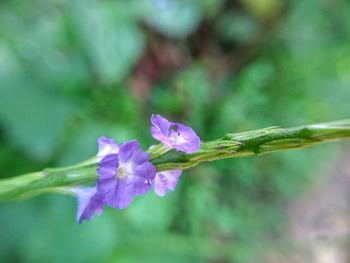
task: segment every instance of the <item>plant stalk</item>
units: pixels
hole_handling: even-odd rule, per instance
[[[339,121],[302,126],[291,128],[286,128],[274,127],[239,133],[229,133],[222,137],[216,140],[202,143],[200,148],[195,154],[187,154],[173,150],[169,151],[160,144],[148,150],[151,157],[151,161],[155,166],[158,171],[163,171],[177,169],[187,169],[204,162],[227,158],[234,158],[265,154],[278,151],[282,151],[312,147],[319,144],[332,141],[350,139],[350,120]],[[26,174],[7,179],[0,180],[0,201],[6,201],[22,199],[49,192],[70,193],[69,188],[75,185],[94,183],[98,177],[96,170],[98,165],[96,157],[76,165],[60,168],[49,168],[39,172]]]

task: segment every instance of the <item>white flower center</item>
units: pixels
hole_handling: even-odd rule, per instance
[[[127,175],[124,169],[122,168],[124,167],[119,167],[118,170],[117,177],[120,179],[122,179],[126,177]]]
[[[120,166],[119,165],[117,176],[120,179],[124,179],[130,175],[132,174],[132,169],[131,164],[127,163],[124,164]]]

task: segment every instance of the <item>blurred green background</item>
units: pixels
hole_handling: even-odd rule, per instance
[[[51,166],[70,165],[96,154],[96,139],[102,135],[114,137],[119,142],[137,137],[145,149],[154,142],[149,133],[151,113],[158,113],[193,127],[204,141],[214,139],[228,132],[236,132],[276,125],[287,126],[350,118],[350,0],[312,0],[294,1],[272,0],[108,0],[29,0],[2,0],[0,4],[0,177],[5,178]],[[312,149],[244,159],[226,160],[205,164],[184,172],[176,190],[163,198],[156,197],[153,192],[135,200],[129,208],[119,211],[107,208],[103,215],[81,225],[76,224],[76,200],[70,197],[55,195],[42,196],[21,202],[0,204],[0,262],[232,262],[236,263],[261,262],[266,251],[294,249],[284,242],[288,221],[285,206],[310,186],[330,174],[342,153],[341,143]]]

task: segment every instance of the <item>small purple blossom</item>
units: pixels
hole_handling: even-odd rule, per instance
[[[120,146],[118,154],[109,154],[102,158],[100,162],[97,171],[99,178],[97,182],[97,191],[105,197],[106,204],[114,208],[126,208],[132,202],[134,195],[142,195],[148,192],[156,174],[156,169],[149,161],[149,155],[141,150],[139,143],[135,139],[126,143],[124,143]]]
[[[86,187],[78,188],[78,187],[71,190],[75,193],[76,193],[78,202],[78,207],[77,220],[80,225],[84,219],[85,220],[90,221],[90,220],[95,214],[99,215],[102,214],[103,210],[104,202],[104,197],[100,194],[97,191],[96,187]]]
[[[154,189],[155,193],[159,196],[163,196],[166,194],[166,190],[168,189],[172,191],[174,191],[178,180],[183,171],[179,170],[172,170],[170,171],[165,171],[157,173],[155,178],[154,181]]]
[[[98,149],[97,158],[99,165],[97,169],[99,176],[95,187],[75,188],[72,190],[77,194],[78,202],[78,207],[77,220],[79,224],[84,220],[88,221],[96,214],[102,214],[104,205],[122,209],[130,205],[135,195],[143,195],[149,191],[153,184],[155,193],[159,196],[164,196],[167,190],[174,191],[179,178],[182,173],[182,170],[173,170],[156,173],[156,169],[153,164],[149,161],[150,157],[149,154],[141,150],[139,143],[135,140],[120,144],[117,144],[114,139],[106,137],[100,137],[98,140]],[[200,148],[200,139],[192,128],[179,123],[170,122],[159,115],[151,115],[151,121],[152,125],[151,130],[152,136],[163,143],[167,147],[182,151],[188,153],[194,153]]]
[[[188,153],[193,153],[197,151],[200,147],[200,139],[192,128],[179,123],[171,122],[164,118],[159,115],[152,114],[151,119],[152,126],[151,131],[152,136],[157,140],[163,143],[169,147]]]

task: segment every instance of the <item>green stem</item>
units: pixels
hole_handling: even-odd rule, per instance
[[[162,171],[176,169],[187,169],[197,165],[202,162],[228,158],[233,158],[264,154],[279,151],[311,147],[321,143],[338,140],[342,140],[350,138],[350,119],[341,121],[309,125],[286,129],[277,127],[273,127],[257,130],[239,133],[230,133],[219,139],[208,142],[203,142],[199,151],[193,154],[187,154],[173,150],[169,151],[160,144],[149,150],[151,157],[151,161],[156,167],[158,171]],[[4,201],[30,197],[36,195],[48,192],[54,192],[67,193],[64,187],[75,185],[94,183],[98,177],[96,173],[97,163],[97,159],[93,158],[89,160],[72,166],[61,168],[50,168],[39,172],[22,175],[13,178],[0,180],[0,201]]]

